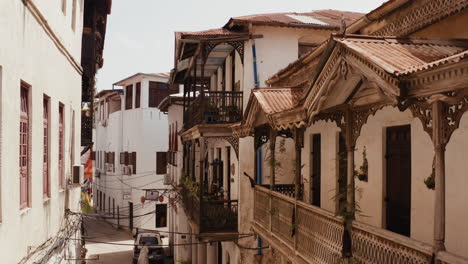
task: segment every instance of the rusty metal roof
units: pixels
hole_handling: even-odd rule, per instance
[[[263,110],[267,114],[272,114],[281,112],[292,108],[298,105],[303,90],[302,88],[280,87],[271,87],[267,88],[257,88],[252,90],[252,92],[255,97]]]
[[[387,37],[351,36],[335,36],[334,39],[338,42],[363,56],[368,60],[376,64],[389,73],[394,75],[399,76],[431,68],[442,63],[454,56],[457,58],[457,54],[462,53],[467,50],[468,45],[468,41],[448,41],[417,39],[403,39]]]
[[[315,11],[300,13],[293,12],[283,13],[258,14],[231,18],[225,27],[230,27],[230,25],[246,23],[251,23],[263,25],[280,26],[302,26],[335,29],[340,29],[342,17],[347,26],[365,14],[360,13],[334,10],[317,10]]]

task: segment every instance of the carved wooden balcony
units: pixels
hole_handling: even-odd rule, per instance
[[[187,128],[201,124],[225,124],[234,123],[242,120],[242,111],[243,93],[238,91],[206,91],[203,95],[199,95],[190,105],[186,110],[186,118],[185,123]]]
[[[254,230],[274,245],[280,246],[290,254],[289,258],[295,258],[305,260],[309,263],[341,263],[343,243],[344,222],[342,218],[322,209],[292,198],[288,193],[284,194],[270,190],[262,186],[256,185],[254,192]],[[414,263],[418,264],[431,263],[432,253],[432,246],[398,234],[362,223],[353,220],[351,233],[352,249],[352,256],[358,263],[380,263],[384,264],[397,263]],[[436,263],[450,264],[467,263],[467,259],[445,252],[438,252]],[[281,245],[288,245],[287,248]]]
[[[207,200],[205,196],[201,202],[197,195],[196,195],[183,186],[181,192],[183,205],[189,218],[193,220],[199,227],[200,233],[235,233],[238,229],[237,218],[238,220],[238,200]]]

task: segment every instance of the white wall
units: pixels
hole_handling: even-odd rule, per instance
[[[115,112],[109,115],[106,128],[98,121],[96,132],[96,151],[115,152],[115,172],[108,172],[102,175],[100,179],[96,179],[96,187],[106,195],[106,209],[109,208],[107,197],[115,198],[115,205],[123,209],[122,214],[128,215],[128,203],[132,202],[134,206],[134,215],[145,215],[133,219],[134,227],[159,230],[165,232],[169,231],[170,215],[168,207],[167,228],[156,228],[155,212],[156,204],[161,202],[147,201],[141,204],[141,197],[146,195],[144,189],[164,189],[168,188],[164,183],[164,175],[156,175],[156,152],[166,152],[168,148],[168,121],[167,116],[156,108],[148,108],[148,87],[149,81],[162,81],[158,78],[137,76],[125,82],[124,86],[141,82],[141,95],[140,108],[135,108]],[[123,166],[119,160],[121,152],[137,152],[136,174],[128,175],[123,175]],[[163,203],[169,204],[169,193],[166,192]],[[135,85],[133,85],[133,107],[135,104]],[[124,194],[131,194],[131,199],[123,199]],[[124,95],[122,95],[122,110],[125,104]],[[129,225],[127,219],[122,225]]]
[[[58,189],[58,114],[59,102],[64,103],[65,125],[65,175],[68,179],[71,175],[71,164],[79,164],[80,152],[81,76],[54,44],[41,26],[24,5],[22,1],[0,1],[0,34],[2,38],[0,53],[0,96],[1,100],[0,109],[1,126],[0,131],[0,208],[1,212],[0,237],[2,263],[17,263],[30,252],[50,238],[54,237],[58,231],[65,212],[65,191]],[[20,191],[18,160],[19,155],[20,85],[21,79],[31,85],[29,93],[30,113],[30,152],[29,165],[31,207],[21,210],[19,206],[19,197]],[[78,20],[76,31],[72,32],[70,23],[65,24],[72,16],[63,16],[58,1],[35,1],[39,9],[47,20],[52,29],[76,61],[80,61],[81,50],[82,14],[77,15]],[[50,181],[51,198],[43,198],[43,119],[42,100],[45,93],[50,97]],[[79,212],[80,188],[72,187],[69,191],[69,206],[72,211]],[[74,141],[71,141],[72,126],[71,111],[75,110]]]

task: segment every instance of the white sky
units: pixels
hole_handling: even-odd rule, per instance
[[[108,18],[104,52],[104,66],[97,74],[97,90],[111,89],[113,83],[138,72],[152,73],[157,72],[169,72],[173,67],[174,31],[196,31],[222,27],[231,17],[254,14],[282,12],[307,12],[312,10],[331,9],[366,13],[381,5],[385,0],[286,0],[280,1],[274,0],[166,0],[113,0],[111,14]]]

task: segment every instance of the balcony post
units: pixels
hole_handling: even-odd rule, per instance
[[[440,101],[437,101],[432,104],[433,132],[432,136],[435,153],[435,207],[434,230],[434,251],[436,252],[445,250],[445,174],[445,149],[446,143],[444,138],[443,123],[442,119],[444,118],[444,103]]]
[[[303,146],[303,138],[304,132],[303,128],[295,128],[294,131],[295,153],[295,196],[296,200],[300,200],[301,199],[300,195],[301,177],[301,149]]]
[[[352,257],[352,242],[351,238],[352,226],[352,222],[355,218],[355,199],[354,164],[354,155],[355,143],[352,132],[353,116],[352,110],[348,109],[345,114],[346,125],[345,130],[345,138],[347,153],[347,182],[348,186],[346,186],[346,211],[344,227],[343,240],[343,257],[347,258]]]
[[[270,187],[269,202],[269,206],[270,210],[272,210],[272,192],[274,191],[275,179],[275,167],[276,163],[275,156],[275,152],[276,138],[277,132],[274,128],[270,127],[269,134],[269,139],[270,157],[270,161],[269,159],[270,165]],[[270,232],[272,232],[272,224],[273,212],[271,211],[269,217],[269,224]]]
[[[199,161],[199,212],[198,217],[201,219],[197,219],[198,223],[202,224],[201,222],[203,209],[203,207],[204,184],[203,182],[204,176],[205,169],[204,171],[205,155],[205,138],[200,136],[199,141],[199,146],[200,144],[199,153],[200,156]]]
[[[205,115],[205,109],[204,90],[204,78],[205,62],[205,58],[202,58],[201,70],[201,74],[200,79],[201,79],[200,92],[200,97],[201,101],[200,110],[202,114],[202,124],[207,123],[206,120],[207,122]],[[203,50],[203,45],[202,48]]]
[[[347,161],[347,183],[348,183],[346,195],[347,201],[346,211],[351,218],[354,219],[355,198],[354,191],[355,187],[354,176],[354,154],[355,144],[353,139],[352,130],[353,114],[351,110],[347,110],[346,115],[346,129],[345,133],[346,137]]]
[[[270,153],[270,161],[269,159],[270,165],[270,188],[273,192],[274,189],[275,181],[275,169],[276,161],[275,156],[276,140],[277,132],[274,128],[270,127],[269,143]]]

